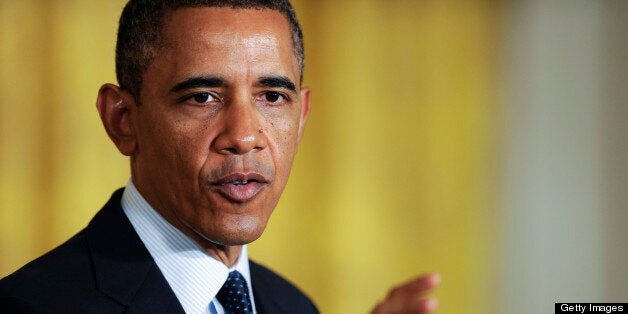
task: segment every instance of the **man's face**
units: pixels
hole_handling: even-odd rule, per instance
[[[173,224],[190,236],[228,245],[238,245],[251,242],[260,236],[285,186],[309,108],[309,90],[300,88],[300,67],[293,51],[290,29],[287,19],[278,11],[267,10],[218,8],[190,8],[177,10],[166,15],[163,30],[164,46],[156,52],[156,57],[144,74],[139,106],[129,116],[136,138],[136,147],[132,159],[132,177],[139,190],[152,206]]]

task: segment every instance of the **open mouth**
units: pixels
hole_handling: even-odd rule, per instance
[[[268,185],[268,181],[263,175],[256,173],[235,173],[226,176],[216,181],[211,184],[218,193],[231,202],[242,203],[248,202],[254,198]]]
[[[239,181],[237,180],[230,183],[236,186],[242,186],[246,185],[250,183],[254,183],[258,181],[254,180],[249,180]]]

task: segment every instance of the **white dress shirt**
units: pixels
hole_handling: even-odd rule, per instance
[[[172,225],[150,206],[136,188],[130,179],[122,196],[121,205],[126,215],[177,297],[187,314],[221,314],[225,311],[216,298],[218,292],[226,281],[230,271],[237,270],[243,275],[247,282],[253,310],[256,314],[249,268],[247,246],[243,246],[242,251],[236,264],[230,269],[226,265],[210,256],[194,241]]]

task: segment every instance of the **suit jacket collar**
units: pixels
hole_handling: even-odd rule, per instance
[[[161,313],[184,313],[182,307],[148,251],[123,212],[120,202],[123,190],[121,189],[113,194],[111,198],[101,211],[92,219],[87,228],[86,235],[96,278],[97,286],[100,291],[128,307],[128,312]]]

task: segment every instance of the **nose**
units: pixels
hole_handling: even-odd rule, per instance
[[[227,105],[221,115],[222,121],[222,130],[216,138],[214,144],[216,151],[222,154],[231,155],[242,155],[254,151],[263,150],[267,145],[267,139],[263,131],[262,126],[263,118],[252,101],[233,101]]]

